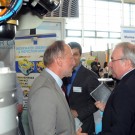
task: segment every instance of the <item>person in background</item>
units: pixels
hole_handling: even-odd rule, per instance
[[[23,92],[20,85],[18,81],[18,79],[16,79],[16,90],[17,88],[15,95],[16,95],[17,103],[17,107],[18,113],[22,113],[23,109]]]
[[[64,78],[64,84],[66,85],[69,104],[71,111],[74,117],[74,118],[78,118],[83,124],[82,127],[82,131],[88,133],[88,135],[93,135],[95,131],[95,127],[93,113],[97,111],[97,109],[94,104],[95,103],[94,99],[90,96],[90,92],[92,91],[100,84],[95,73],[92,71],[86,68],[82,65],[80,61],[82,52],[82,49],[79,43],[75,42],[71,42],[69,43],[68,43],[72,50],[73,55],[75,62],[74,70],[71,77],[69,78]]]
[[[103,75],[104,73],[103,78],[112,78],[112,81],[109,81],[105,82],[110,88],[114,88],[115,84],[115,82],[116,78],[113,78],[109,67],[108,64],[108,62],[104,62]]]
[[[104,78],[104,72],[103,68],[100,68],[99,70],[99,74],[100,78]]]
[[[98,101],[94,104],[101,110],[105,112],[103,113],[102,126],[102,132],[99,133],[99,135],[134,135],[135,133],[135,85],[135,45],[128,42],[122,42],[118,44],[117,44],[112,53],[111,57],[111,61],[109,65],[110,68],[112,73],[113,77],[121,81],[115,86],[115,87],[106,104],[106,105]]]
[[[109,76],[109,71],[108,62],[104,62],[103,73],[104,71],[104,78],[108,78]]]
[[[108,62],[104,62],[104,64],[103,68],[100,68],[99,70],[99,74],[101,78],[109,78],[109,73],[110,75],[108,64]]]
[[[60,80],[64,77],[67,77],[72,75],[72,71],[75,64],[71,50],[71,48],[63,41],[55,41],[54,43],[47,48],[44,54],[43,59],[44,63],[46,67],[35,80],[32,85],[32,87],[29,93],[28,104],[28,116],[30,128],[30,135],[83,135],[88,135],[84,133],[81,133],[81,128],[78,129],[76,133],[75,129],[75,125],[74,120],[69,108],[68,104],[66,100],[66,94],[63,88],[63,91],[62,88],[62,80]]]
[[[100,77],[99,72],[100,67],[101,68],[100,62],[98,62],[98,58],[96,56],[95,60],[91,63],[91,70],[95,72],[96,73],[98,77]]]
[[[22,119],[23,105],[23,92],[21,87],[18,81],[18,79],[16,79],[16,89],[17,89],[15,93],[15,94],[17,101],[17,107],[19,122],[18,123],[19,131],[19,135],[25,135],[24,128],[23,129]]]

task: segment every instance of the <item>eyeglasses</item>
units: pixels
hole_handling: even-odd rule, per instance
[[[112,58],[111,62],[119,61],[120,60],[124,60],[126,58],[121,58],[119,59],[113,60]]]

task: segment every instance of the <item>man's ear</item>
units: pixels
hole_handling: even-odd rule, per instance
[[[61,57],[57,57],[55,60],[58,66],[59,65],[61,67],[63,63],[62,60],[62,58]]]
[[[131,60],[127,60],[128,62],[129,67],[133,67]]]
[[[132,65],[131,60],[127,59],[125,61],[125,67],[129,67],[128,68],[130,67],[131,69]]]

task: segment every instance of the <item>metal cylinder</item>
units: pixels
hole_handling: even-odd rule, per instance
[[[0,135],[16,135],[18,134],[17,127],[17,115],[16,100],[15,96],[16,86],[16,75],[15,71],[10,71],[10,69],[5,67],[4,68],[0,68]]]

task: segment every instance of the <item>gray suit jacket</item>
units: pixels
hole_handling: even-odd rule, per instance
[[[44,70],[35,80],[29,93],[28,104],[28,116],[30,128],[31,135],[75,135],[75,126],[73,117],[70,111],[69,107],[61,89],[58,85],[54,79],[49,73]]]

